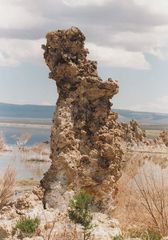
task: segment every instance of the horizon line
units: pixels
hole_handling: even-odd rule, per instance
[[[42,104],[28,103],[14,103],[4,102],[0,102],[0,104],[9,105],[25,106],[34,106],[49,107],[55,107],[55,105],[46,104]],[[151,113],[164,114],[168,114],[168,112],[164,113],[165,112],[157,112],[153,111],[141,110],[135,110],[134,108],[134,110],[127,108],[111,108],[114,110],[122,110],[134,112],[147,113]]]

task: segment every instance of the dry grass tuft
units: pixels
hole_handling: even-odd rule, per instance
[[[39,143],[34,145],[33,145],[31,149],[32,151],[37,153],[42,156],[44,155],[48,155],[49,153],[48,154],[49,145],[48,145],[45,143]]]
[[[0,209],[1,209],[8,204],[11,200],[14,194],[14,188],[15,184],[16,174],[15,170],[11,167],[9,166],[6,170],[4,174],[0,183]]]
[[[0,132],[0,151],[4,151],[5,149],[5,144],[2,132]]]
[[[133,227],[146,230],[151,229],[160,233],[164,236],[168,233],[168,181],[167,183],[168,169],[163,169],[158,165],[146,162],[143,166],[139,165],[139,167],[132,164],[129,165],[121,178],[118,183],[118,195],[116,198],[116,203],[117,207],[114,213],[115,217],[119,219],[121,226],[124,231],[127,231]],[[137,163],[137,159],[134,161]]]
[[[32,135],[28,133],[24,133],[26,134],[23,134],[19,136],[13,135],[12,137],[16,142],[17,147],[18,145],[19,150],[24,151],[25,149],[25,147],[28,141],[31,139]]]

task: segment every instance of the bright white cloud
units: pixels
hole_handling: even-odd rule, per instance
[[[30,49],[34,44],[27,39],[39,39],[43,37],[48,30],[60,28],[66,28],[75,25],[80,27],[86,35],[88,41],[93,43],[91,48],[96,50],[96,54],[94,55],[94,59],[98,58],[102,64],[117,67],[125,67],[137,69],[149,69],[149,64],[144,56],[147,52],[163,60],[168,60],[168,49],[167,45],[168,39],[168,16],[163,14],[168,10],[168,0],[129,0],[125,1],[121,0],[51,0],[45,1],[35,0],[37,1],[29,0],[0,0],[0,35],[4,48],[0,46],[0,65],[16,65],[23,60],[30,59],[30,54],[25,50],[20,52],[19,48],[23,49],[26,43]],[[14,43],[19,42],[20,46],[16,43],[18,54],[9,46]],[[34,53],[38,52],[39,46],[35,43]],[[5,41],[8,43],[9,49],[5,45]],[[19,39],[26,39],[20,42]],[[23,52],[24,57],[21,56]]]
[[[40,26],[43,24],[44,24],[45,19],[44,18],[40,16],[40,14],[39,12],[36,16],[35,12],[29,10],[26,6],[22,5],[20,1],[5,0],[7,1],[0,0],[0,28],[3,29],[10,29],[8,30],[15,29],[22,29],[33,28],[36,26]]]
[[[168,96],[163,96],[158,98],[152,102],[148,102],[143,105],[140,104],[136,105],[130,106],[130,109],[138,111],[148,111],[153,112],[168,113]]]
[[[94,60],[98,60],[99,64],[104,65],[102,66],[121,67],[125,68],[144,69],[149,69],[150,67],[149,63],[146,61],[144,55],[140,52],[130,52],[124,49],[120,48],[114,48],[98,46],[98,45],[91,43],[87,43],[86,45],[89,49],[90,50],[90,54],[89,57]]]
[[[150,10],[151,8],[151,11],[158,13],[167,14],[168,12],[168,1],[166,0],[134,0],[136,4],[143,6],[145,6],[149,8]]]
[[[128,31],[114,33],[111,37],[109,41],[112,46],[117,47],[121,47],[129,51],[138,51],[142,53],[148,53],[153,55],[156,56],[162,60],[167,60],[168,58],[168,48],[167,44],[168,40],[168,26],[163,26],[159,27],[156,27],[150,31],[146,32],[146,31],[140,33],[138,32],[126,32]]]
[[[41,45],[44,41],[43,39],[35,40],[29,40],[11,39],[0,39],[0,66],[16,66],[23,62],[34,62],[39,63],[39,60],[42,59],[42,54]]]

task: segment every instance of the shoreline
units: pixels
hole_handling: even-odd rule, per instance
[[[37,122],[31,122],[21,121],[23,122],[19,121],[0,121],[0,127],[9,127],[24,128],[33,128],[48,129],[48,130],[51,129],[52,124],[48,122],[47,123]]]
[[[38,124],[30,123],[14,123],[0,122],[0,127],[13,127],[20,128],[18,127],[23,128],[35,128],[50,129],[51,127],[51,125]]]

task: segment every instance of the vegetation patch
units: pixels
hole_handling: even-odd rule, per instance
[[[24,217],[22,218],[18,221],[16,225],[16,229],[18,229],[22,232],[21,233],[29,234],[27,235],[31,234],[30,235],[35,233],[40,223],[40,219],[37,217],[33,218],[29,217]]]
[[[83,229],[83,239],[86,240],[90,238],[91,231],[92,227],[92,224],[91,224],[93,216],[92,216],[90,208],[92,200],[92,196],[83,190],[76,194],[75,195],[71,200],[69,204],[69,208],[68,213],[70,220],[74,222],[75,224],[79,224],[82,225]]]

